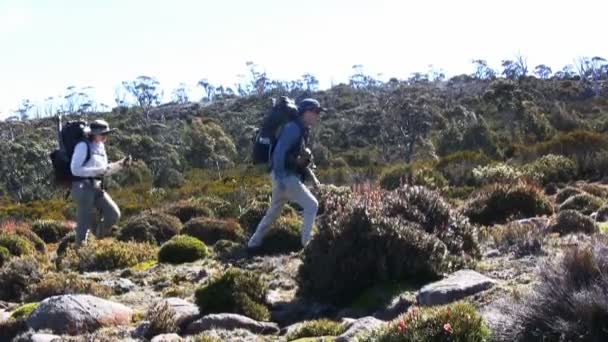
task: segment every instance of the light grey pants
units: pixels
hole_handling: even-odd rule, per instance
[[[281,213],[284,205],[288,202],[295,202],[303,208],[303,225],[301,233],[301,241],[303,246],[306,246],[311,237],[312,229],[318,208],[318,201],[306,186],[295,176],[288,176],[282,180],[284,188],[281,188],[280,181],[272,174],[272,195],[270,207],[257,227],[255,232],[249,241],[248,247],[254,248],[261,246],[264,236],[273,223],[277,220]]]
[[[85,180],[81,181],[72,182],[71,195],[77,206],[76,244],[79,247],[87,238],[87,234],[89,230],[93,231],[96,237],[101,238],[111,235],[111,227],[120,219],[120,211],[116,204],[106,192],[101,189],[101,185],[99,181],[94,181]],[[94,218],[93,210],[96,208],[101,211],[102,219],[101,223],[97,225],[96,230],[93,224]]]

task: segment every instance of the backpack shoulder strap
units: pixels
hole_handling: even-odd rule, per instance
[[[85,159],[83,163],[83,167],[91,158],[91,147],[89,141],[88,141],[85,139],[81,141],[86,143],[87,149],[87,154]]]

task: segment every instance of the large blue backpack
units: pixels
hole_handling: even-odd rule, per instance
[[[79,142],[84,141],[86,142],[85,131],[87,123],[83,121],[71,121],[66,123],[61,128],[61,121],[58,122],[58,130],[59,148],[53,151],[50,156],[53,167],[56,185],[67,187],[71,184],[71,182],[77,179],[71,172],[71,160],[76,146]],[[91,157],[90,147],[87,151],[87,156],[84,162],[85,164]]]
[[[257,131],[255,135],[253,147],[252,160],[254,164],[269,164],[271,159],[271,155],[280,133],[281,128],[288,122],[296,119],[297,117],[298,109],[294,101],[286,96],[282,96],[274,104],[269,114],[264,119],[261,126]]]

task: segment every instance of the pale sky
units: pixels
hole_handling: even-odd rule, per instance
[[[395,0],[214,0],[0,0],[0,118],[10,115],[24,97],[38,102],[47,97],[62,94],[67,86],[92,87],[97,102],[114,105],[114,90],[121,82],[142,75],[154,76],[159,80],[167,96],[182,81],[193,87],[199,79],[206,78],[215,84],[234,85],[238,75],[247,73],[245,61],[253,61],[264,68],[272,79],[295,79],[307,72],[315,74],[323,86],[346,81],[354,64],[363,64],[368,74],[404,78],[414,71],[427,71],[429,63],[443,69],[449,75],[472,72],[471,59],[483,58],[498,69],[501,59],[513,58],[518,52],[528,57],[530,67],[543,63],[552,67],[554,71],[582,56],[608,56],[607,28],[608,0],[551,1],[539,0],[425,0],[417,1]]]

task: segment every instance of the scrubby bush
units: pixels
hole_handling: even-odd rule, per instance
[[[196,290],[195,294],[196,302],[202,315],[213,313],[234,313],[241,314],[260,321],[267,321],[270,317],[269,311],[265,303],[265,299],[267,291],[267,285],[257,273],[234,268],[228,270],[218,278],[213,280],[210,284]]]
[[[66,273],[58,273],[52,272],[44,275],[40,282],[28,287],[26,298],[27,301],[40,301],[53,296],[71,294],[89,294],[97,297],[106,298],[112,296],[112,289],[107,286],[101,284],[97,281],[84,278],[77,274],[72,272]]]
[[[489,158],[482,153],[467,151],[462,152],[458,152],[447,156],[441,159],[435,168],[440,171],[446,179],[448,179],[451,185],[457,186],[470,185],[474,185],[475,178],[472,171],[476,168],[487,165],[491,162]]]
[[[32,231],[38,235],[45,243],[57,243],[67,235],[74,230],[74,226],[66,221],[48,220],[36,220],[32,225]]]
[[[260,252],[264,254],[283,254],[296,251],[302,248],[301,241],[301,230],[302,222],[299,218],[293,217],[283,217],[278,219],[276,223],[270,228],[264,237]]]
[[[572,187],[566,187],[557,193],[556,198],[555,200],[557,204],[561,204],[563,203],[570,198],[577,195],[585,193],[584,192],[584,191],[580,189]]]
[[[387,326],[383,326],[370,334],[359,339],[363,342],[399,342],[422,341],[453,342],[485,342],[489,340],[491,333],[484,323],[482,318],[471,304],[461,303],[457,303],[447,306],[432,308],[413,308]]]
[[[519,223],[515,222],[506,225],[493,227],[489,228],[489,232],[495,246],[497,248],[504,253],[513,253],[518,256],[523,256],[531,254],[539,254],[542,250],[542,245],[544,238],[544,232],[536,225],[532,223]]]
[[[497,183],[512,183],[516,181],[522,177],[523,173],[518,169],[510,165],[502,163],[495,164],[477,167],[472,171],[473,177],[476,183],[480,185],[485,185]]]
[[[269,204],[265,202],[259,202],[255,201],[257,202],[252,203],[250,207],[246,210],[239,216],[238,221],[241,226],[245,231],[250,232],[254,232],[257,226],[264,216],[266,212],[269,207]]]
[[[605,275],[608,271],[608,246],[603,238],[590,245],[580,245],[568,250],[556,261],[550,260],[544,267],[539,267],[540,279],[533,288],[531,293],[510,305],[504,307],[502,311],[510,318],[494,335],[497,341],[513,341],[517,342],[532,341],[608,341],[608,331],[605,327],[608,314],[608,303],[605,298],[608,281]]]
[[[69,247],[75,243],[76,237],[75,232],[71,232],[63,238],[62,238],[57,246],[56,253],[59,256],[63,255],[68,248]]]
[[[16,234],[0,234],[0,246],[5,247],[12,255],[17,256],[29,255],[33,252],[33,248],[32,244],[25,239],[26,238],[21,237]]]
[[[18,227],[14,233],[19,236],[27,240],[34,248],[37,252],[42,253],[46,253],[46,245],[44,241],[36,234],[30,229],[25,227]]]
[[[419,185],[434,189],[439,189],[448,185],[448,182],[441,173],[438,172],[433,169],[432,165],[418,164],[412,164],[410,165],[396,165],[384,170],[380,177],[380,184],[383,189],[389,190],[393,190],[404,184]]]
[[[589,183],[584,183],[579,186],[583,191],[584,191],[590,194],[599,198],[605,199],[608,198],[608,188],[602,185]]]
[[[350,187],[340,187],[332,185],[327,185],[323,184],[318,188],[313,190],[314,194],[317,199],[319,203],[318,210],[318,215],[322,215],[326,212],[326,208],[329,204],[329,206],[336,205],[333,203],[327,203],[327,201],[331,201],[340,200],[344,204],[349,200],[352,194],[352,191]]]
[[[37,260],[30,256],[26,257],[21,257],[12,259],[0,269],[0,300],[11,301],[20,301],[22,297],[26,292],[27,288],[37,283],[42,279],[43,269]]]
[[[162,262],[175,264],[191,262],[207,257],[208,253],[206,245],[201,241],[194,237],[186,235],[178,235],[163,244],[160,248],[158,256],[159,262]]]
[[[181,221],[176,217],[167,214],[159,213],[145,213],[138,216],[131,218],[120,231],[117,238],[122,241],[129,241],[153,243],[159,245],[170,239],[174,236],[178,234],[182,227]]]
[[[225,220],[206,218],[195,218],[186,223],[180,234],[186,234],[194,237],[209,245],[215,244],[219,240],[243,241],[245,234],[238,222],[234,220]]]
[[[573,180],[576,176],[578,172],[578,167],[575,161],[569,158],[562,156],[550,154],[542,157],[530,164],[523,167],[523,174],[530,178],[536,180],[542,184],[547,184],[553,182],[567,182]]]
[[[601,222],[607,222],[608,220],[608,205],[600,208],[597,212],[596,221]]]
[[[386,281],[407,282],[415,284],[437,278],[444,271],[463,263],[463,258],[479,256],[476,231],[462,216],[452,211],[438,194],[419,187],[403,187],[391,192],[374,189],[356,191],[349,200],[334,198],[327,199],[328,208],[325,215],[318,222],[319,228],[317,233],[304,251],[304,262],[299,271],[300,292],[304,295],[341,305],[349,303],[363,291],[377,283]]]
[[[1,267],[11,258],[11,254],[9,250],[6,247],[0,246],[0,267]]]
[[[166,334],[177,333],[179,329],[174,311],[167,302],[162,302],[152,307],[147,314],[146,320],[150,322],[149,327],[145,333],[146,338],[150,339],[157,335]]]
[[[220,240],[213,245],[213,249],[217,257],[221,260],[230,260],[243,258],[247,256],[246,246],[242,244],[233,241],[227,240]]]
[[[85,272],[92,271],[102,271],[130,267],[145,261],[156,259],[157,253],[157,248],[153,245],[146,243],[125,242],[106,239],[104,240],[90,241],[76,250],[68,248],[62,257],[59,263],[62,268],[67,268]]]
[[[560,205],[559,209],[560,211],[569,210],[575,210],[580,212],[586,215],[589,215],[598,210],[603,204],[602,200],[592,195],[588,194],[580,194],[572,197],[567,200]]]
[[[0,323],[0,341],[14,341],[14,339],[18,337],[19,334],[28,330],[28,326],[25,320],[18,320],[10,319]]]
[[[560,211],[554,219],[549,229],[554,232],[559,233],[562,235],[581,232],[580,233],[592,234],[598,231],[598,227],[592,219],[574,210],[563,210],[565,211]]]
[[[539,188],[531,184],[522,182],[518,182],[514,184],[497,184],[484,188],[465,204],[463,211],[466,216],[470,218],[471,222],[486,225],[490,225],[504,223],[513,220],[548,215],[553,214],[553,208],[550,202]]]
[[[190,201],[181,201],[168,207],[166,211],[167,213],[180,219],[181,223],[185,223],[194,218],[202,217],[209,218],[214,216],[213,211],[205,206],[201,204]]]
[[[294,331],[286,336],[287,341],[292,341],[303,338],[312,337],[334,336],[338,336],[342,334],[345,330],[344,326],[339,322],[332,321],[327,319],[322,319],[318,320],[310,321],[305,322]]]

